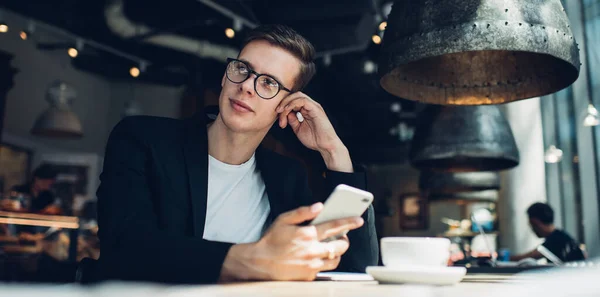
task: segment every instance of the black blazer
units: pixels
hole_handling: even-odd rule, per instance
[[[207,122],[203,116],[197,115],[185,120],[180,120],[143,116],[129,117],[122,120],[112,131],[107,144],[100,187],[97,192],[99,235],[101,250],[97,273],[100,279],[134,280],[177,283],[211,283],[217,281],[224,258],[233,244],[203,240],[203,235],[206,213],[208,169]],[[269,224],[281,213],[325,199],[313,198],[308,187],[306,172],[299,162],[259,147],[256,152],[257,166],[264,180],[271,208]],[[378,246],[374,223],[374,213],[372,207],[364,214],[365,224],[359,229],[349,232],[350,248],[342,258],[338,271],[364,272],[366,267],[378,264]],[[327,172],[326,177],[331,188],[342,183],[365,189],[365,177],[363,173],[353,173]]]

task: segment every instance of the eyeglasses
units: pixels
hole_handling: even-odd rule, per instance
[[[283,86],[283,85],[270,75],[257,73],[248,66],[246,62],[231,58],[227,58],[228,64],[226,72],[226,77],[232,82],[238,84],[247,80],[251,74],[257,75],[254,81],[254,88],[256,93],[263,99],[272,99],[282,90],[292,93],[292,91]]]

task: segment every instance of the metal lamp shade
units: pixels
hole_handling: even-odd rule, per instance
[[[451,194],[465,192],[471,192],[491,190],[500,190],[500,180],[498,172],[468,172],[454,173],[438,172],[424,171],[420,173],[419,182],[419,188],[423,191],[430,193],[441,194]]]
[[[413,166],[421,170],[452,172],[497,171],[511,168],[519,165],[519,154],[512,131],[508,123],[497,106],[493,105],[471,106],[451,106],[429,105],[422,112],[419,117],[409,154],[410,161]]]
[[[38,117],[31,130],[31,134],[41,136],[57,138],[79,138],[83,136],[83,131],[81,123],[75,113],[71,111],[70,107],[77,94],[74,88],[70,85],[62,81],[58,80],[50,84],[46,92],[46,99],[49,103],[50,107]]]
[[[454,105],[465,105],[498,104],[550,94],[569,86],[578,78],[580,66],[579,50],[570,28],[568,18],[559,0],[446,0],[440,1],[426,0],[422,1],[396,1],[388,17],[388,23],[383,41],[379,64],[381,86],[388,92],[399,97],[431,104]]]
[[[83,135],[83,131],[81,123],[76,115],[71,110],[63,110],[53,107],[51,107],[40,115],[36,121],[31,131],[32,134],[40,136],[44,136],[58,138],[81,138]]]

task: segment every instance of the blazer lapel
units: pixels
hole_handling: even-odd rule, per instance
[[[184,145],[184,152],[185,164],[187,171],[191,202],[194,234],[197,237],[202,237],[204,232],[205,220],[207,204],[208,166],[208,147],[206,123],[200,112],[186,121],[186,137]]]

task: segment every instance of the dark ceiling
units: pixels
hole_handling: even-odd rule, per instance
[[[337,131],[360,161],[365,163],[395,161],[403,161],[406,157],[406,142],[402,142],[388,132],[403,121],[411,127],[414,123],[415,103],[391,96],[380,87],[376,73],[364,73],[363,67],[366,60],[376,61],[380,46],[371,42],[371,36],[377,32],[378,21],[376,16],[380,16],[385,0],[315,0],[293,1],[267,0],[212,0],[228,10],[256,24],[279,23],[288,25],[300,32],[313,43],[319,55],[326,52],[343,50],[347,48],[360,48],[361,50],[332,56],[330,65],[325,66],[322,59],[317,59],[318,73],[305,92],[323,104],[337,128]],[[200,75],[206,88],[218,89],[225,64],[218,60],[144,42],[149,38],[163,34],[177,35],[196,41],[207,41],[216,45],[239,49],[245,28],[232,39],[225,37],[224,28],[232,27],[233,19],[196,0],[165,1],[149,0],[122,0],[123,15],[130,21],[153,29],[149,32],[125,38],[114,33],[109,27],[104,13],[107,5],[114,4],[116,0],[53,0],[9,0],[0,5],[12,11],[61,28],[90,40],[96,41],[150,61],[151,65],[137,80],[152,83],[171,85],[187,85]],[[84,51],[73,62],[74,66],[82,70],[96,73],[113,80],[132,80],[127,71],[132,65],[131,61],[100,51]],[[400,103],[402,111],[408,115],[401,119],[398,113],[391,112],[390,105],[395,102]]]

